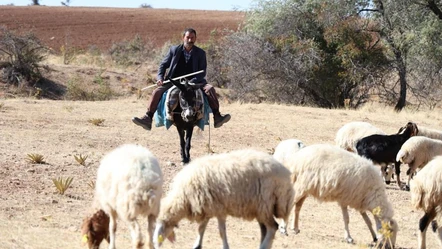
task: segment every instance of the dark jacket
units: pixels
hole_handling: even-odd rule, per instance
[[[174,75],[175,70],[180,58],[183,55],[182,50],[184,49],[184,45],[182,43],[181,45],[173,46],[170,48],[167,54],[160,64],[157,76],[157,80],[165,80],[166,70],[169,69],[168,75],[172,78],[178,77],[182,75]],[[204,50],[194,45],[192,48],[191,54],[193,65],[193,72],[198,72],[196,71],[204,70],[204,72],[193,76],[190,82],[197,83],[207,83],[205,78],[206,74],[207,63],[206,58],[206,54]]]

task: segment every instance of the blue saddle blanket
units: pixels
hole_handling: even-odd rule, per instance
[[[174,91],[175,87],[170,88],[170,89],[163,93],[162,97],[158,105],[157,110],[154,115],[155,125],[157,127],[165,126],[168,130],[173,123],[173,121],[171,118],[168,114],[168,99],[171,92]],[[203,131],[204,131],[204,127],[205,125],[209,125],[209,115],[212,111],[208,103],[207,96],[204,94],[202,94],[204,100],[203,103],[203,118],[201,119],[197,122],[197,126]]]

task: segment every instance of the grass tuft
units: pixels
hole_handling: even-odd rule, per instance
[[[35,164],[45,164],[46,162],[44,160],[44,156],[40,154],[34,153],[30,153],[32,154],[27,154],[27,159],[30,163]]]
[[[74,155],[75,160],[81,165],[86,166],[86,160],[88,157],[89,156],[84,156],[80,154],[81,155],[76,156],[78,155]]]
[[[53,178],[52,180],[56,188],[56,189],[59,194],[64,195],[65,191],[69,188],[73,180],[73,177],[68,177],[65,179],[61,178],[63,177],[59,177],[57,178]]]
[[[90,188],[94,190],[95,188],[95,181],[91,180],[87,183]]]
[[[89,119],[88,122],[96,126],[102,126],[105,120],[106,119],[94,118],[93,119]]]

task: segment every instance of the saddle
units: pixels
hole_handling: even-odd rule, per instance
[[[179,97],[180,91],[176,86],[172,86],[167,92],[165,102],[166,119],[172,121],[173,123],[173,116],[174,112],[177,108],[179,105]],[[201,120],[204,116],[204,95],[202,90],[198,88],[199,89],[195,89],[196,98],[195,105],[194,107],[197,114],[196,120]]]

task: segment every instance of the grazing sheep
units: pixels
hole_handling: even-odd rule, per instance
[[[175,239],[174,229],[183,218],[198,222],[198,235],[193,248],[202,248],[202,241],[207,224],[212,217],[216,217],[218,221],[218,227],[223,243],[223,248],[228,249],[226,230],[226,216],[238,217],[247,220],[257,219],[261,230],[260,249],[267,249],[271,247],[278,224],[273,217],[287,221],[293,204],[293,190],[290,180],[290,171],[265,152],[254,151],[255,150],[239,150],[228,153],[204,156],[192,161],[175,176],[169,192],[162,202],[160,213],[158,217],[154,235],[155,248],[159,248],[167,237],[172,243]],[[285,226],[281,230],[285,231]]]
[[[424,215],[419,221],[418,249],[426,249],[426,231],[430,222],[436,218],[440,222],[442,211],[442,156],[438,156],[433,159],[421,170],[415,176],[410,182],[411,202],[414,207],[418,210],[424,210]],[[436,228],[439,241],[442,247],[442,227]]]
[[[291,156],[291,154],[296,152],[305,147],[304,143],[302,141],[295,139],[289,139],[281,141],[278,145],[277,145],[273,154],[274,158],[278,161],[284,165],[285,165],[285,162],[286,158]]]
[[[354,122],[350,122],[341,127],[336,134],[335,141],[336,145],[342,148],[351,152],[357,152],[356,145],[357,141],[367,136],[377,134],[382,135],[386,134],[380,129],[367,122],[356,121]]]
[[[101,243],[105,239],[109,244],[109,222],[110,218],[103,210],[99,209],[99,210],[88,216],[84,219],[82,225],[81,229],[82,235],[82,245],[88,245],[88,249],[98,249]]]
[[[356,147],[358,154],[371,160],[376,164],[381,165],[387,165],[390,163],[395,163],[395,171],[398,185],[401,189],[400,172],[400,167],[401,163],[396,161],[396,157],[401,147],[410,137],[414,136],[418,133],[418,129],[416,124],[409,121],[405,127],[401,127],[397,134],[389,135],[373,135],[363,138],[357,142]]]
[[[416,136],[410,138],[403,144],[396,157],[396,161],[400,161],[401,163],[409,165],[409,169],[406,173],[409,175],[408,182],[408,187],[411,177],[413,176],[417,169],[423,168],[434,156],[442,155],[442,140],[432,139],[427,137],[421,136]]]
[[[417,135],[422,136],[428,137],[434,139],[442,140],[442,131],[435,129],[419,126],[419,131]]]
[[[306,147],[294,154],[287,161],[287,166],[291,169],[295,195],[295,217],[291,227],[297,233],[299,233],[299,214],[302,206],[305,200],[309,195],[320,201],[332,202],[337,202],[341,208],[343,214],[345,233],[345,239],[348,243],[352,243],[353,239],[350,234],[348,225],[349,221],[348,207],[351,207],[359,211],[369,229],[374,241],[380,239],[383,244],[394,247],[398,228],[397,224],[393,218],[393,209],[387,198],[385,186],[377,170],[371,161],[333,145],[321,144]],[[371,222],[366,212],[374,212],[375,208],[381,210],[381,214],[374,215],[377,231],[381,228],[383,223],[388,224],[391,230],[391,243],[380,235],[376,235]]]
[[[131,232],[133,248],[142,248],[144,244],[141,231],[137,219],[138,216],[148,217],[149,248],[153,248],[152,233],[153,235],[154,224],[159,211],[162,192],[163,176],[156,157],[146,148],[136,145],[128,144],[119,147],[109,153],[102,158],[97,174],[95,193],[95,198],[98,202],[101,208],[109,217],[109,249],[115,249],[115,244],[116,222],[117,217],[128,223]]]

